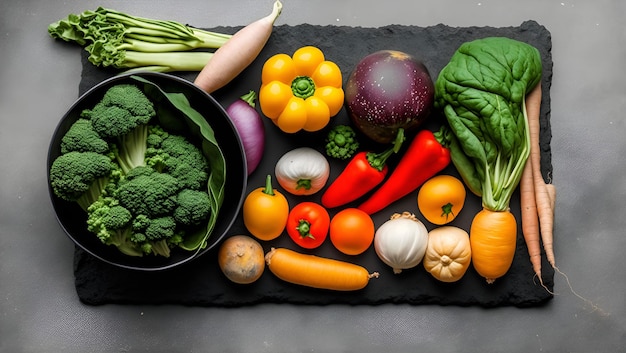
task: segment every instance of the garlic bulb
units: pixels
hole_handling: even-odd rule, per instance
[[[394,273],[399,274],[402,270],[412,268],[418,265],[422,260],[424,256],[428,242],[428,232],[424,224],[420,221],[412,214],[408,212],[400,214],[395,214],[378,228],[375,234],[374,241],[375,250],[379,258],[386,264],[392,268]]]

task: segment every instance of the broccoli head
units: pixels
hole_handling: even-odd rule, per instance
[[[105,154],[109,151],[109,144],[105,140],[101,138],[99,134],[94,131],[91,121],[80,117],[70,128],[61,139],[61,153],[64,154],[72,151],[85,152],[93,152]]]
[[[90,120],[95,132],[104,139],[117,141],[117,159],[122,169],[126,172],[135,167],[143,165],[147,146],[148,124],[152,118],[157,114],[153,103],[137,86],[130,84],[119,84],[108,89],[102,99],[91,109],[85,109],[80,116]]]
[[[142,256],[141,251],[138,250],[135,244],[130,241],[132,215],[129,210],[120,205],[117,200],[111,197],[101,197],[89,206],[87,210],[88,215],[87,222],[87,229],[98,237],[103,244],[115,246],[124,253],[133,256]]]
[[[110,87],[103,97],[100,103],[106,106],[117,106],[130,112],[136,119],[138,123],[145,124],[155,115],[155,108],[153,103],[144,93],[144,92],[135,85],[131,84],[120,84]]]
[[[355,131],[349,125],[336,125],[328,133],[325,146],[326,154],[330,157],[336,158],[344,160],[352,157],[359,147],[359,143],[357,140]]]
[[[169,257],[171,246],[177,245],[181,238],[177,231],[177,224],[173,217],[167,216],[152,218],[145,215],[138,215],[132,222],[132,234],[130,240],[140,248],[142,252],[147,254],[151,253],[162,256]]]
[[[176,205],[176,197],[180,187],[177,179],[170,175],[165,173],[160,173],[149,167],[146,166],[133,169],[124,179],[119,182],[119,186],[114,194],[119,200],[121,205],[127,208],[135,215],[144,214],[150,217],[161,216],[172,212]]]
[[[86,211],[87,207],[98,199],[108,183],[110,174],[115,167],[110,158],[106,155],[94,152],[81,152],[73,151],[59,156],[53,161],[49,172],[50,184],[55,195],[62,199],[69,201],[76,201]]]
[[[177,206],[174,210],[173,215],[174,219],[179,223],[183,225],[198,225],[207,218],[211,210],[210,200],[207,192],[197,190],[185,189],[178,193],[177,198]]]
[[[146,153],[146,165],[150,166],[160,172],[166,173],[176,178],[180,185],[181,189],[193,189],[195,190],[206,189],[207,186],[209,166],[208,161],[201,150],[183,136],[165,133],[160,135],[155,132],[153,137],[149,137],[150,144]]]

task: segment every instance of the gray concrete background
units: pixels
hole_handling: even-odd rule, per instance
[[[148,17],[173,19],[200,27],[245,25],[268,13],[272,0],[211,1],[3,0],[0,5],[0,166],[0,351],[5,352],[342,352],[509,352],[622,352],[626,343],[625,266],[626,193],[625,134],[626,82],[623,71],[626,46],[626,28],[621,20],[626,12],[626,3],[618,0],[580,1],[504,1],[418,0],[388,1],[331,0],[315,1],[284,0],[285,10],[277,23],[294,25],[302,23],[374,27],[392,24],[427,26],[441,23],[452,26],[516,26],[527,20],[535,20],[552,32],[554,71],[551,93],[552,148],[555,183],[558,189],[555,243],[559,267],[566,273],[575,293],[571,292],[565,276],[555,275],[556,296],[547,306],[529,309],[391,305],[306,307],[287,305],[265,305],[236,309],[165,306],[85,306],[79,302],[74,289],[72,266],[73,246],[57,224],[47,194],[45,162],[49,140],[59,119],[77,97],[80,77],[80,48],[61,45],[47,37],[47,25],[70,14],[103,6]]]

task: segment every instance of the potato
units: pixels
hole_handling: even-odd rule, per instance
[[[254,282],[260,278],[265,268],[264,252],[260,244],[254,239],[248,236],[242,235],[234,235],[224,241],[219,250],[218,255],[218,261],[220,268],[226,277],[234,283],[243,284],[249,284]]]

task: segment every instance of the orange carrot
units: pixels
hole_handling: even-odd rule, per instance
[[[527,112],[529,133],[530,137],[530,159],[532,166],[536,203],[540,226],[540,231],[541,237],[548,262],[554,267],[556,266],[553,245],[554,205],[556,194],[556,190],[554,186],[549,187],[545,182],[541,173],[540,158],[540,124],[539,120],[541,101],[541,84],[537,84],[535,88],[526,96],[526,102],[525,106]]]
[[[523,236],[528,249],[531,264],[535,273],[542,283],[541,270],[541,248],[539,224],[535,195],[532,163],[527,159],[520,182],[521,223]]]
[[[341,291],[350,291],[362,289],[366,286],[371,278],[379,277],[377,272],[369,274],[367,270],[361,266],[346,262],[312,255],[304,254],[284,248],[273,248],[265,255],[266,263],[271,272],[279,278],[287,282],[310,287],[317,288]]]
[[[482,276],[486,278],[487,283],[491,284],[498,278],[503,276],[509,269],[513,261],[516,246],[517,228],[517,223],[515,218],[509,210],[501,211],[494,211],[484,208],[474,217],[470,227],[470,244],[472,251],[472,263],[476,271]]]
[[[282,4],[280,0],[276,0],[274,4],[272,13],[267,16],[249,24],[238,31],[224,44],[218,48],[194,81],[195,84],[208,93],[212,93],[230,82],[254,61],[261,51],[267,42],[273,30],[274,23],[282,11]]]

